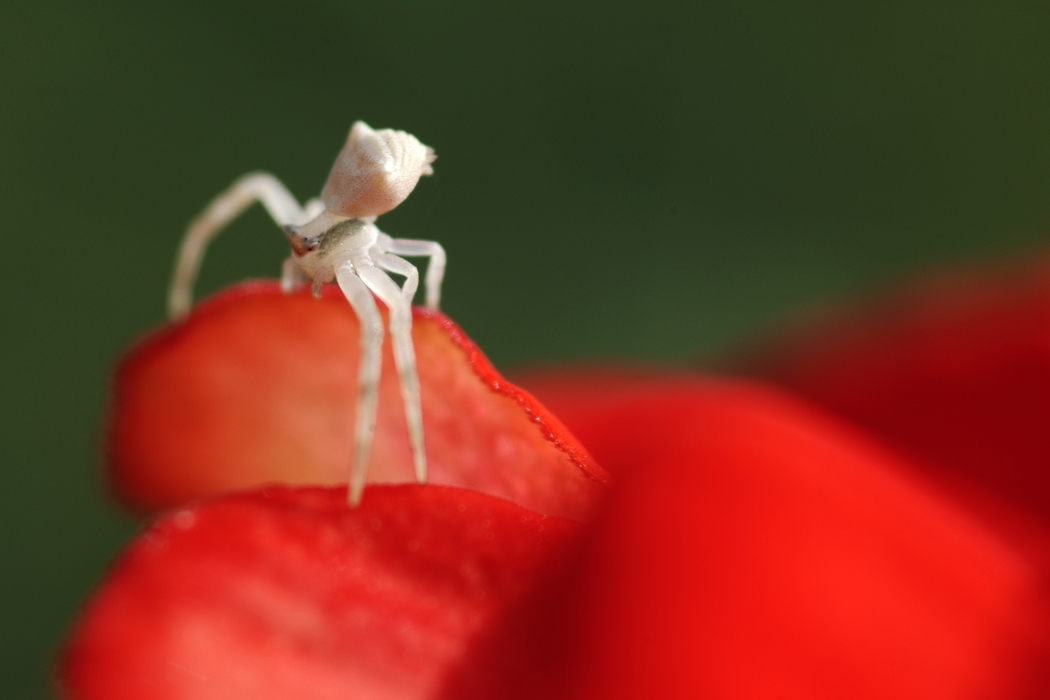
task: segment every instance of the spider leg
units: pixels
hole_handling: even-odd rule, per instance
[[[310,205],[305,213],[296,200],[274,176],[266,173],[251,173],[240,178],[210,203],[206,209],[191,222],[182,239],[168,297],[168,310],[170,318],[178,318],[187,314],[191,306],[193,287],[207,246],[214,237],[237,216],[256,201],[261,202],[278,225],[306,223]]]
[[[304,214],[302,218],[303,222],[309,221],[315,218],[325,210],[324,202],[319,198],[316,197],[309,200],[304,204],[303,209]],[[288,222],[292,224],[296,222]]]
[[[357,266],[358,274],[364,282],[387,306],[390,312],[390,327],[395,363],[398,372],[410,442],[413,453],[415,473],[418,482],[425,483],[427,479],[427,468],[424,441],[420,389],[416,359],[411,334],[412,315],[411,301],[418,283],[418,272],[414,266],[396,256],[379,252],[375,261],[386,270],[406,276],[405,286],[401,288],[384,272],[367,261],[363,261]]]
[[[392,238],[384,235],[380,242],[384,250],[389,253],[414,257],[429,257],[429,262],[425,279],[426,298],[425,305],[430,308],[435,309],[439,308],[441,286],[446,265],[446,255],[442,246],[437,242],[418,240]]]
[[[405,281],[401,287],[402,295],[410,306],[418,286],[419,278],[418,269],[413,265],[399,256],[381,251],[373,248],[372,258],[382,269],[406,277]]]
[[[282,272],[280,284],[282,291],[287,294],[297,289],[306,282],[306,278],[292,256],[290,256],[282,262]]]
[[[360,320],[360,352],[358,372],[358,390],[355,414],[355,453],[349,481],[348,500],[351,506],[359,505],[364,488],[376,425],[378,402],[378,388],[381,370],[381,349],[384,331],[380,314],[374,298],[365,283],[358,277],[352,264],[347,262],[337,267],[336,276],[338,284]]]

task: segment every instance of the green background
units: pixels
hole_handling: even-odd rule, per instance
[[[358,3],[330,0],[151,3],[5,0],[0,9],[0,211],[3,240],[2,289],[3,486],[0,490],[0,697],[45,698],[50,655],[74,611],[133,526],[107,505],[97,477],[101,413],[113,360],[127,342],[161,320],[170,266],[183,225],[214,195],[246,170],[270,169],[301,198],[317,193],[352,120],[408,130],[437,149],[436,173],[380,225],[394,235],[440,240],[451,257],[443,306],[499,365],[599,358],[686,359],[731,346],[794,309],[889,282],[937,262],[1035,251],[1050,226],[1050,9],[1037,2],[646,2]],[[202,276],[202,292],[250,276],[275,275],[286,250],[282,236],[256,208],[213,247]]]

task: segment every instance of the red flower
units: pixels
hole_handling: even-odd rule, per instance
[[[1050,369],[1050,357],[1028,346],[1022,326],[1050,321],[1027,290],[996,308],[968,305],[947,328],[942,313],[857,322],[856,346],[833,347],[818,334],[762,365],[762,371],[870,429],[872,433],[767,385],[690,376],[600,371],[537,375],[522,380],[577,436],[525,392],[502,380],[452,323],[437,315],[417,314],[415,328],[432,476],[441,486],[370,486],[359,510],[346,509],[342,488],[262,486],[268,482],[341,483],[348,466],[355,327],[350,309],[334,300],[280,295],[267,285],[227,293],[139,346],[119,370],[110,446],[114,485],[126,502],[141,510],[175,506],[124,552],[78,621],[62,658],[60,684],[71,698],[608,698],[1029,698],[1050,693],[1047,585],[1050,528],[1036,492],[1045,481],[1032,426],[1050,417],[1050,405],[1028,401],[1023,424],[998,421],[987,397],[1009,398]],[[384,385],[373,470],[385,482],[408,480],[411,465],[395,387]],[[1011,351],[989,352],[981,319],[994,320]],[[957,460],[959,443],[986,448],[984,460]],[[954,407],[967,434],[946,429]],[[1022,355],[1029,360],[1012,374],[1005,369]],[[1006,445],[996,466],[995,440]]]

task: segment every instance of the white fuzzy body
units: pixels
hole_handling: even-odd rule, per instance
[[[435,159],[433,151],[406,132],[387,129],[376,131],[359,121],[353,125],[345,145],[338,155],[320,196],[328,211],[352,218],[374,217],[390,211],[407,198],[422,175],[432,174],[431,162]]]

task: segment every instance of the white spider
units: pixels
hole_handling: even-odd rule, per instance
[[[392,238],[375,227],[375,218],[395,208],[409,195],[422,175],[433,174],[434,151],[406,132],[384,129],[376,131],[360,120],[353,125],[318,199],[311,199],[303,208],[278,180],[268,173],[251,173],[240,178],[192,221],[182,241],[168,297],[169,315],[175,320],[187,314],[191,306],[192,289],[207,244],[233,219],[256,201],[261,202],[275,222],[283,228],[293,251],[282,267],[281,287],[287,293],[308,279],[316,297],[324,283],[336,280],[361,322],[355,433],[356,446],[348,496],[352,506],[360,503],[376,424],[383,326],[373,293],[389,308],[389,326],[405,410],[417,481],[424,483],[427,477],[419,383],[411,331],[411,303],[418,285],[418,269],[398,255],[429,257],[426,279],[426,306],[437,309],[446,260],[444,249],[436,242]],[[405,276],[405,283],[400,288],[387,272]]]

